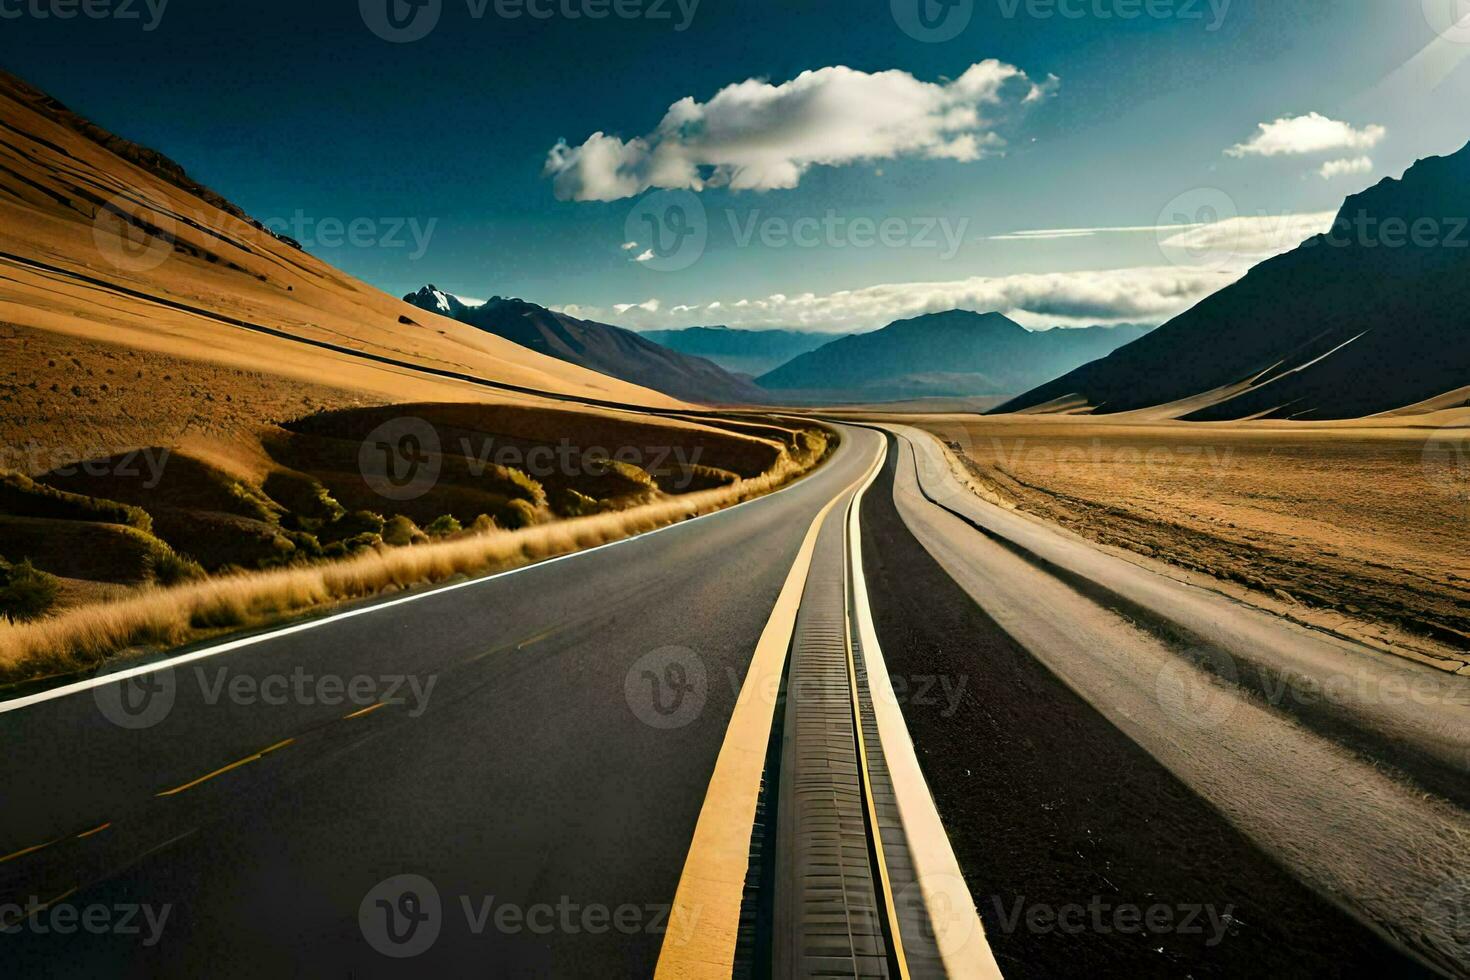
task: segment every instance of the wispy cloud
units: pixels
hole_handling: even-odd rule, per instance
[[[1062,239],[1093,237],[1108,234],[1130,234],[1139,233],[1156,234],[1162,231],[1171,232],[1198,225],[1177,225],[1163,226],[1148,225],[1144,226],[1130,226],[1054,229],[1024,230],[988,237],[992,241],[1042,241]]]
[[[1212,262],[1221,261],[1232,267],[1245,268],[1294,248],[1313,236],[1325,233],[1331,229],[1337,212],[1326,211],[1300,214],[1241,216],[1211,223],[1176,227],[1176,233],[1162,239],[1160,244],[1165,254],[1188,263],[1189,255],[1210,256]]]
[[[545,169],[560,200],[611,201],[635,196],[652,188],[693,190],[724,186],[739,190],[794,189],[812,166],[839,166],[904,157],[973,161],[1002,151],[1006,142],[1000,131],[1006,120],[1056,90],[1056,77],[1034,83],[1022,69],[993,59],[974,64],[956,79],[929,83],[901,70],[866,72],[840,66],[808,71],[781,85],[754,78],[728,85],[705,103],[688,96],[671,105],[655,132],[628,140],[599,131],[575,147],[562,140],[549,151]]]
[[[1007,313],[1028,326],[1041,327],[1127,322],[1164,322],[1238,279],[1255,264],[1330,229],[1335,212],[1236,217],[1216,222],[1168,226],[1123,226],[1083,229],[1045,229],[1011,235],[1038,240],[1058,234],[1152,233],[1158,235],[1161,253],[1176,264],[1122,269],[966,278],[954,280],[882,284],[830,293],[782,294],[667,306],[657,300],[619,304],[608,309],[574,305],[561,308],[574,316],[643,328],[668,327],[717,322],[739,327],[782,327],[827,332],[873,329],[903,318],[956,308]]]

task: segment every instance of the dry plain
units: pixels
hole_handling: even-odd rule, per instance
[[[1003,506],[1030,514],[1177,575],[1315,625],[1452,668],[1465,662],[1470,642],[1470,410],[1461,408],[1426,415],[1332,423],[1259,422],[1208,424],[1077,417],[947,415],[886,417],[927,429],[941,438],[962,462],[971,489]],[[873,411],[862,416],[877,421],[886,416]]]

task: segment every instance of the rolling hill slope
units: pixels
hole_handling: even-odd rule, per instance
[[[732,404],[759,402],[763,396],[759,389],[705,359],[686,355],[662,346],[628,329],[576,318],[518,299],[495,297],[482,305],[469,305],[430,285],[403,299],[422,309],[454,315],[461,322],[546,356],[694,402]]]
[[[1061,411],[1105,414],[1141,410],[1157,416],[1206,421],[1254,418],[1343,419],[1401,410],[1450,408],[1470,403],[1470,148],[1418,162],[1400,180],[1388,179],[1344,202],[1332,231],[1254,268],[1244,279],[1212,296],[1143,339],[1023,395],[996,411]]]
[[[594,400],[655,406],[677,405],[666,396],[568,365],[451,320],[416,310],[323,263],[193,180],[165,156],[105,132],[19,80],[0,73],[0,362],[4,363],[0,445],[65,444],[100,455],[180,436],[233,432],[316,409],[393,401],[527,400],[531,391]]]

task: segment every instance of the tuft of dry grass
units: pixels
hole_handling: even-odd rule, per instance
[[[94,667],[128,649],[176,646],[212,632],[272,623],[332,603],[373,597],[391,589],[403,589],[498,571],[601,545],[709,513],[767,494],[804,474],[826,457],[828,435],[820,432],[798,457],[785,454],[764,474],[732,484],[613,513],[604,513],[511,531],[497,531],[407,548],[376,548],[345,561],[259,573],[243,573],[166,588],[154,586],[115,601],[75,609],[43,621],[20,624],[0,620],[0,681],[20,682]]]

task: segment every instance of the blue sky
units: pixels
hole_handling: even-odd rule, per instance
[[[877,327],[898,316],[953,306],[1005,309],[1030,326],[1165,318],[1315,229],[1347,193],[1470,140],[1470,27],[1456,31],[1457,0],[962,0],[951,10],[931,0],[617,0],[626,16],[568,18],[607,0],[443,0],[424,38],[393,44],[378,35],[388,0],[237,4],[188,0],[126,0],[137,17],[53,17],[55,0],[0,0],[0,63],[118,132],[163,150],[252,213],[304,238],[316,254],[395,294],[432,282],[466,296],[511,295],[642,328],[718,323],[828,330]],[[704,230],[696,252],[651,256],[642,212],[667,222],[670,201]],[[585,152],[558,180],[544,171],[553,146],[572,154],[598,132],[616,138],[621,171]],[[948,39],[924,40],[913,16],[922,2]],[[659,131],[668,109],[686,98],[682,129]],[[334,242],[332,220],[362,228],[355,242]],[[540,2],[549,18],[503,16]],[[399,5],[403,18],[435,13]]]

